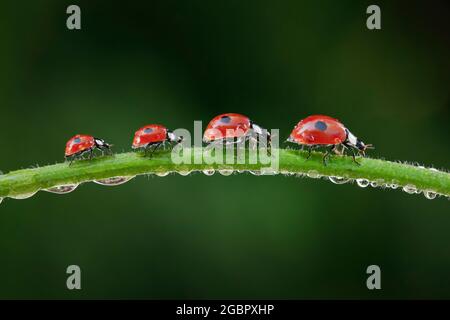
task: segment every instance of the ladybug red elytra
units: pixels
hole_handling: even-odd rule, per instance
[[[355,154],[354,149],[356,149],[360,155],[365,156],[365,150],[374,147],[369,144],[365,144],[355,136],[337,119],[323,115],[312,115],[300,121],[294,128],[287,140],[289,142],[308,146],[308,158],[310,157],[312,149],[319,146],[330,146],[323,158],[323,161],[326,166],[326,159],[332,154],[330,152],[341,153],[346,149],[351,150],[354,162],[359,165],[355,158]],[[343,150],[339,152],[336,148],[339,146],[343,146]]]
[[[107,143],[102,139],[97,138],[93,137],[94,136],[78,134],[73,137],[66,143],[65,154],[65,158],[70,160],[70,165],[73,160],[79,157],[85,153],[90,153],[89,157],[91,160],[94,154],[94,150],[97,149],[102,151],[106,150],[111,153],[110,147],[111,149],[112,145]]]
[[[136,131],[133,139],[132,146],[133,149],[144,149],[146,154],[149,148],[153,146],[151,154],[152,155],[154,151],[162,145],[163,145],[167,142],[172,143],[180,143],[183,139],[183,137],[178,137],[172,132],[162,125],[156,124],[150,124],[143,127]]]
[[[226,141],[226,143],[239,142],[252,138],[257,139],[257,135],[267,134],[267,145],[270,145],[270,133],[254,123],[246,116],[235,113],[225,113],[227,114],[222,114],[215,117],[210,121],[204,132],[203,140],[205,143],[220,142]]]

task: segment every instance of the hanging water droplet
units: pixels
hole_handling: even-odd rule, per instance
[[[372,181],[371,180],[370,185],[375,188],[383,186],[384,182],[385,181],[381,179],[377,179],[377,180]]]
[[[245,170],[237,170],[238,173],[244,173],[247,171]]]
[[[423,192],[425,197],[430,200],[432,200],[436,198],[437,194],[436,192],[426,190],[426,191]]]
[[[261,171],[259,170],[251,170],[249,171],[252,175],[259,176],[261,175]]]
[[[440,172],[438,169],[434,168],[429,168],[430,171],[439,172]]]
[[[356,182],[359,187],[365,188],[369,186],[370,182],[369,180],[365,179],[356,179]]]
[[[192,172],[188,170],[189,171],[179,171],[178,173],[183,176],[187,176]]]
[[[160,172],[154,173],[158,176],[161,177],[165,177],[169,175],[171,173],[168,171],[164,171],[166,172]]]
[[[336,184],[344,184],[350,181],[350,179],[342,177],[335,176],[331,176],[327,178],[333,183]]]
[[[319,178],[322,176],[315,170],[311,170],[307,172],[307,176],[311,178]]]
[[[221,175],[226,176],[231,176],[229,175],[233,174],[233,169],[222,169],[218,170]]]
[[[75,190],[78,186],[78,184],[72,184],[70,185],[66,185],[56,186],[51,188],[45,189],[43,190],[45,191],[57,194],[66,194],[71,192]]]
[[[394,183],[393,183],[389,185],[390,188],[395,190],[396,189],[398,188],[398,185]]]
[[[2,203],[3,199],[4,198],[0,198],[0,205]]]
[[[29,193],[17,195],[9,196],[11,198],[16,199],[18,200],[27,199],[33,196],[37,193],[37,191]]]
[[[105,178],[107,179],[94,180],[93,182],[101,185],[108,186],[115,186],[123,184],[129,181],[135,177],[133,176],[116,176],[118,177]]]
[[[207,169],[203,170],[203,173],[208,176],[210,176],[214,175],[215,171],[214,169]]]
[[[409,194],[413,194],[417,192],[417,188],[413,185],[409,184],[407,185],[406,185],[401,189],[404,191]]]

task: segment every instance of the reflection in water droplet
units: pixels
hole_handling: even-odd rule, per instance
[[[169,175],[171,173],[168,171],[164,172],[159,172],[155,173],[157,176],[161,177],[165,177]]]
[[[57,194],[66,194],[71,192],[75,190],[78,186],[78,184],[73,184],[71,185],[66,185],[56,186],[48,189],[44,189],[44,191],[45,191]]]
[[[210,176],[214,175],[215,171],[214,169],[207,169],[203,170],[203,173],[208,176]]]
[[[116,176],[118,177],[114,177],[98,180],[94,180],[95,183],[106,186],[115,186],[123,184],[129,181],[135,177],[136,176]]]
[[[417,188],[413,185],[409,184],[405,186],[401,189],[404,191],[409,194],[413,194],[417,192]]]
[[[220,169],[222,170],[218,170],[221,175],[226,176],[231,176],[229,175],[233,174],[233,170],[231,169]]]
[[[335,176],[331,176],[327,178],[333,183],[336,184],[344,184],[350,181],[350,179],[342,177]]]
[[[19,195],[9,196],[11,198],[19,200],[26,199],[27,199],[33,196],[38,192],[36,191],[34,192],[32,192],[27,194],[23,194]]]
[[[307,172],[307,176],[311,178],[319,178],[322,176],[315,170],[311,170]]]
[[[432,191],[425,191],[423,192],[425,197],[428,199],[432,200],[436,198],[437,195],[438,194]]]
[[[364,188],[368,187],[368,186],[370,183],[370,181],[366,179],[356,179],[357,185],[360,187]]]
[[[178,173],[183,176],[187,176],[192,172],[190,171],[179,171]]]

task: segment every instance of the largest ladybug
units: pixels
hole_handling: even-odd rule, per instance
[[[226,143],[241,142],[250,139],[254,139],[258,142],[260,135],[266,135],[267,139],[266,142],[266,146],[270,146],[271,142],[271,137],[269,132],[256,124],[244,115],[236,113],[225,113],[215,117],[210,121],[205,130],[203,137],[203,141],[208,144],[224,142]]]
[[[354,150],[357,150],[358,154],[365,156],[366,149],[374,147],[370,144],[365,144],[348,130],[339,120],[325,115],[311,115],[299,122],[294,128],[287,141],[308,147],[308,158],[310,157],[312,149],[319,146],[327,146],[329,147],[323,158],[324,165],[326,165],[326,161],[332,152],[339,153],[348,148],[352,153],[354,162],[359,165],[355,158],[356,155]],[[343,150],[339,151],[337,147],[342,146]]]
[[[110,153],[112,153],[110,149],[112,145],[107,143],[102,139],[96,138],[89,135],[77,134],[69,140],[66,144],[65,152],[65,156],[66,160],[70,160],[70,164],[72,164],[72,161],[77,158],[86,153],[89,153],[90,160],[93,157],[95,148],[102,151],[103,154],[104,149]]]

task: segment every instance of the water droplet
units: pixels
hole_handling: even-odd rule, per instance
[[[183,176],[187,176],[192,172],[190,171],[179,171],[178,173]]]
[[[4,198],[0,198],[0,205],[2,203],[3,199]]]
[[[249,171],[252,175],[259,176],[261,175],[261,171],[259,170],[251,170]]]
[[[436,198],[437,194],[436,192],[426,190],[426,191],[423,192],[425,197],[430,200],[432,200]]]
[[[224,176],[231,176],[229,175],[233,174],[233,169],[223,169],[219,170],[219,173]]]
[[[372,181],[371,180],[370,185],[375,188],[380,187],[382,187],[384,183],[384,180],[380,179],[376,179],[378,180]]]
[[[213,169],[207,169],[203,170],[203,173],[208,176],[212,176],[215,172],[215,170]]]
[[[165,177],[169,175],[171,173],[168,171],[164,172],[159,172],[155,173],[157,176],[161,177]]]
[[[409,194],[413,194],[417,192],[417,188],[413,185],[409,184],[407,185],[406,185],[401,189],[404,191]]]
[[[315,170],[311,170],[307,172],[307,176],[311,178],[321,178],[321,175]]]
[[[396,189],[398,188],[398,185],[394,183],[389,185],[390,188],[395,190]]]
[[[133,176],[116,176],[118,177],[114,177],[98,180],[94,180],[95,183],[106,186],[115,186],[123,184],[129,181],[135,177]]]
[[[350,181],[350,179],[342,177],[335,176],[331,176],[327,178],[333,183],[336,184],[344,184]]]
[[[237,170],[238,173],[244,173],[247,171],[245,170]]]
[[[369,180],[365,179],[356,179],[357,185],[360,187],[365,188],[369,186],[370,182]]]
[[[51,188],[45,189],[43,190],[45,191],[57,194],[66,194],[71,192],[75,190],[78,186],[78,184],[72,184],[70,185],[66,185],[56,186]]]
[[[438,169],[434,168],[429,168],[430,171],[439,172],[440,172]]]
[[[38,192],[36,191],[34,192],[33,192],[25,194],[16,195],[12,196],[8,196],[11,198],[19,200],[26,199],[27,199],[33,196]]]

